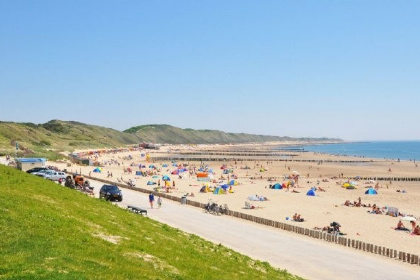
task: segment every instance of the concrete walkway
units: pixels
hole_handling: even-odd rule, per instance
[[[334,279],[353,280],[368,279],[372,280],[395,279],[420,279],[420,267],[381,257],[344,247],[297,235],[277,229],[268,227],[226,216],[217,216],[206,213],[200,209],[167,200],[163,201],[162,209],[151,209],[146,194],[130,190],[124,189],[124,200],[119,205],[124,208],[128,205],[138,206],[147,209],[150,218],[199,236],[216,243],[221,244],[243,254],[258,260],[269,262],[272,266],[287,270],[292,273],[307,279],[322,280]],[[94,188],[99,191],[100,186]]]

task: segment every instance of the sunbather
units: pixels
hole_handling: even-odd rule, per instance
[[[408,231],[410,230],[406,228],[402,222],[402,220],[399,220],[399,221],[396,228],[394,229],[397,230]]]
[[[417,225],[413,232],[413,235],[420,235],[420,229],[419,225]]]

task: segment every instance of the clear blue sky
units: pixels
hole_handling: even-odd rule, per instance
[[[337,137],[349,140],[420,140],[420,1],[246,1],[242,0],[180,1],[42,1],[0,0],[0,121],[43,123],[53,119],[71,120],[123,130],[136,125],[162,123],[184,128],[215,129],[230,132],[299,137]]]

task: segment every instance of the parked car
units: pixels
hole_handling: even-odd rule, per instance
[[[58,171],[54,171],[52,172],[46,172],[44,176],[44,178],[49,180],[56,181],[62,181],[66,179],[67,175],[66,173]]]
[[[123,197],[121,190],[116,186],[114,185],[103,185],[100,190],[99,195],[99,199],[104,198],[107,200],[113,200],[122,201]]]
[[[36,176],[43,177],[44,177],[46,173],[54,172],[52,170],[46,169],[44,170],[43,170],[36,172],[32,172],[31,174]]]
[[[44,170],[48,170],[48,168],[44,167],[36,167],[31,169],[30,169],[26,171],[26,172],[31,174],[37,172],[43,171]]]

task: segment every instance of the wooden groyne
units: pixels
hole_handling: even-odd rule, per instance
[[[359,177],[360,180],[365,180],[382,181],[416,181],[414,182],[420,181],[420,177]],[[353,178],[345,178],[348,179],[355,179]]]
[[[370,163],[373,161],[367,160],[327,160],[305,159],[296,159],[289,155],[287,156],[275,158],[259,157],[258,156],[252,157],[244,157],[236,155],[237,156],[217,156],[213,157],[187,156],[183,156],[179,155],[179,156],[174,155],[172,156],[164,156],[152,157],[153,161],[185,161],[183,162],[193,161],[207,162],[220,161],[265,161],[269,160],[269,161],[292,162],[298,162],[321,163],[340,163],[361,164]]]
[[[225,214],[230,216],[268,226],[291,232],[313,238],[321,240],[325,242],[334,243],[341,246],[352,248],[358,250],[363,251],[408,263],[414,265],[420,265],[420,256],[415,254],[405,252],[386,247],[387,246],[379,246],[374,244],[353,239],[343,236],[328,233],[323,231],[305,228],[300,226],[277,221],[256,216],[249,214],[231,210],[227,210]],[[109,184],[113,184],[123,188],[129,189],[145,193],[153,192],[155,195],[159,195],[163,198],[172,200],[181,203],[182,198],[165,193],[159,193],[146,189],[138,187],[132,187],[125,184],[117,183],[99,178],[91,177],[84,175],[87,178]],[[207,204],[187,199],[185,204],[203,209],[204,209]]]

